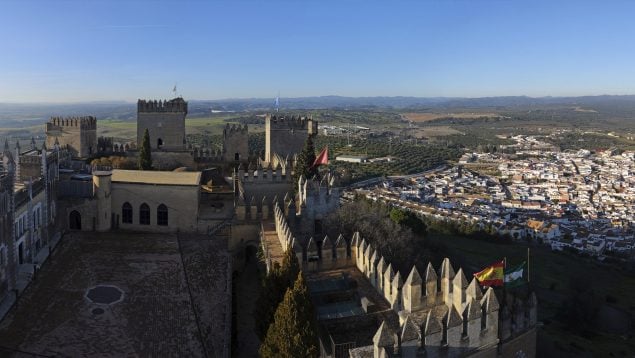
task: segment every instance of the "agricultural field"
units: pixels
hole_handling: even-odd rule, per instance
[[[442,137],[452,135],[465,135],[465,133],[458,130],[449,126],[442,125],[440,126],[420,126],[420,125],[408,130],[409,134],[417,138],[429,138]]]
[[[497,113],[462,113],[403,113],[402,117],[406,120],[418,123],[432,122],[441,119],[446,119],[450,118],[459,120],[464,119],[468,120],[490,118],[496,117],[500,117],[501,115]]]
[[[463,152],[460,148],[437,145],[426,145],[406,143],[397,141],[390,142],[387,138],[367,139],[353,138],[349,147],[346,137],[326,136],[318,136],[315,142],[316,150],[320,150],[327,144],[329,148],[330,166],[342,174],[344,182],[356,181],[378,176],[411,174],[423,171],[458,159]],[[371,158],[389,156],[394,159],[390,162],[366,163],[348,163],[335,161],[336,157],[343,154],[366,155]]]

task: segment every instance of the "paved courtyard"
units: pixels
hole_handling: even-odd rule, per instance
[[[231,281],[227,281],[227,273],[231,274],[230,260],[219,245],[208,240],[196,241],[190,237],[180,245],[176,235],[131,234],[127,233],[73,233],[66,235],[52,256],[39,273],[37,278],[20,298],[17,304],[0,324],[0,351],[0,355],[28,356],[27,352],[46,356],[65,357],[89,356],[94,357],[217,357],[228,356],[229,324],[231,317]],[[97,286],[114,287],[124,293],[120,300],[117,290],[103,289],[86,293]]]

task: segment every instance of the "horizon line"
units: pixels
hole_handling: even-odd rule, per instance
[[[480,99],[503,98],[526,98],[530,99],[567,98],[598,97],[626,97],[635,95],[635,94],[598,94],[576,95],[548,95],[540,96],[516,95],[467,96],[418,96],[398,95],[390,96],[384,95],[364,96],[326,95],[303,96],[293,97],[278,97],[281,99],[295,99],[318,98],[335,97],[357,99],[390,98],[432,99]],[[131,101],[122,99],[106,99],[104,100],[62,101],[14,101],[0,102],[0,105],[67,105],[80,104],[119,103],[133,104],[137,102],[135,100]],[[188,99],[188,101],[236,101],[259,100],[269,99],[271,97],[226,97],[215,99],[202,99],[198,98]],[[178,98],[183,96],[168,98],[159,98],[158,100]],[[144,99],[143,97],[136,100]],[[271,99],[275,99],[274,95]]]

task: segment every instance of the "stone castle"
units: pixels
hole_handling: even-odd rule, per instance
[[[77,159],[90,157],[96,149],[96,121],[94,117],[52,118],[46,125],[47,141],[39,149],[33,140],[28,149],[22,150],[18,142],[13,152],[5,143],[0,184],[0,300],[20,291],[56,241],[66,231],[106,231],[203,234],[217,240],[226,240],[236,268],[242,267],[249,252],[261,247],[268,269],[280,261],[285,250],[293,250],[306,273],[312,297],[316,304],[321,333],[320,348],[322,357],[499,357],[523,353],[527,357],[535,356],[536,299],[533,294],[517,297],[498,294],[492,289],[483,290],[474,279],[469,283],[462,269],[456,270],[446,258],[438,271],[428,264],[422,276],[416,266],[409,273],[400,273],[369,243],[357,234],[352,238],[331,239],[325,235],[324,223],[327,215],[339,207],[341,190],[334,175],[327,171],[320,180],[294,179],[294,156],[301,151],[307,137],[317,135],[317,122],[309,117],[265,116],[266,149],[263,157],[256,158],[249,151],[247,125],[227,125],[223,130],[223,149],[187,148],[185,137],[186,100],[177,98],[169,101],[137,101],[137,140],[139,145],[146,127],[150,134],[153,155],[189,160],[198,171],[142,171],[92,167]]]

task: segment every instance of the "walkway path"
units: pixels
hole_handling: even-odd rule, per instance
[[[253,257],[246,263],[244,271],[239,273],[235,283],[237,286],[237,336],[238,343],[233,356],[236,357],[254,357],[258,356],[258,349],[260,345],[259,339],[255,332],[254,312],[256,301],[259,295],[260,275],[255,259],[257,258]]]

